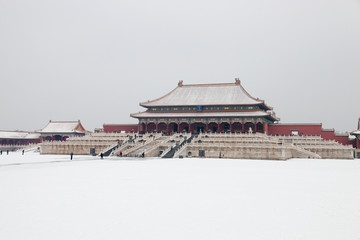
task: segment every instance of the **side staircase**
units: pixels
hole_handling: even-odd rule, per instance
[[[316,153],[310,151],[300,147],[293,144],[291,144],[294,150],[293,155],[298,158],[306,158],[321,159],[321,156]]]
[[[102,152],[103,156],[108,156],[115,150],[120,146],[122,145],[118,143],[118,142],[116,143],[115,143],[111,145],[107,148],[104,149],[104,151],[103,149],[99,155],[101,155],[101,154]]]

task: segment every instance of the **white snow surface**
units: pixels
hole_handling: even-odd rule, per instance
[[[11,152],[7,155],[3,153],[0,157],[0,239],[32,239],[37,240],[62,239],[167,239],[260,239],[289,239],[293,240],[306,239],[334,239],[360,240],[360,160],[317,160],[301,159],[281,161],[211,159],[160,159],[106,158],[102,160],[97,157],[75,155],[72,162],[68,156],[41,155],[27,152],[23,155]]]

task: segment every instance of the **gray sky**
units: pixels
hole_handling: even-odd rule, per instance
[[[184,84],[203,83],[234,82],[234,77],[239,77],[243,85],[252,96],[262,99],[271,106],[283,122],[321,122],[325,128],[334,128],[341,132],[355,130],[359,116],[360,64],[360,0],[308,0],[298,1],[272,0],[246,1],[242,0],[204,1],[186,0],[178,1],[158,0],[146,1],[96,0],[0,0],[0,130],[33,130],[43,128],[49,120],[81,120],[86,129],[91,130],[105,123],[138,123],[128,115],[143,110],[137,103],[162,96],[177,86],[178,79],[184,80]]]

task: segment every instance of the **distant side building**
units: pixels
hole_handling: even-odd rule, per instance
[[[80,122],[80,120],[76,121],[54,121],[50,120],[48,124],[39,132],[40,134],[40,140],[43,141],[65,141],[68,137],[77,136],[84,136],[87,132]]]
[[[40,133],[23,131],[12,131],[0,130],[0,145],[22,145],[35,144],[40,142]]]
[[[358,128],[357,130],[352,132],[351,135],[355,136],[356,138],[355,140],[356,148],[360,149],[360,117],[358,120]],[[360,151],[359,154],[358,158],[360,158]]]

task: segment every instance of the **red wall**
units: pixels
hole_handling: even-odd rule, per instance
[[[320,124],[308,124],[310,125],[302,124],[269,124],[268,134],[271,135],[291,135],[291,131],[298,130],[300,135],[321,136],[323,139],[328,140],[334,140],[344,145],[351,145],[355,147],[356,143],[355,141],[349,141],[349,140],[348,136],[336,136],[334,130],[326,130],[322,129],[322,125]]]
[[[40,139],[0,139],[0,145],[24,145],[35,144],[40,143]]]
[[[315,125],[306,125],[296,124],[292,125],[288,124],[269,124],[268,129],[268,134],[271,135],[291,135],[291,131],[295,130],[299,130],[299,135],[317,135],[321,136],[322,128],[321,124]]]
[[[135,131],[133,132],[138,132],[138,125],[136,124],[121,124],[115,125],[117,124],[108,125],[104,124],[103,126],[104,132],[117,132],[126,131],[124,132],[129,133],[133,130]]]
[[[321,137],[326,140],[334,140],[335,138],[335,134],[334,130],[328,131],[330,130],[325,130],[327,131],[322,131],[321,133]]]
[[[348,136],[335,136],[334,140],[344,145],[353,145],[351,146],[356,147],[356,141],[349,141],[349,140]]]

